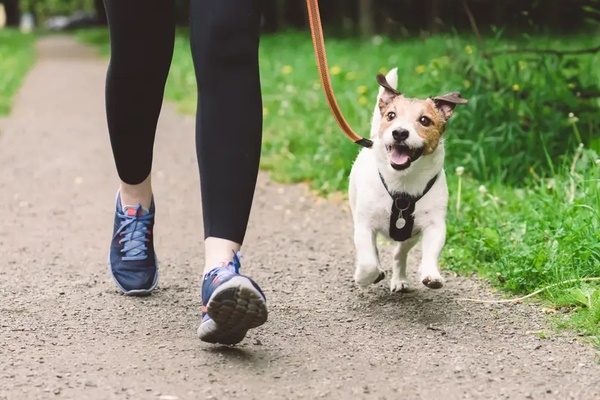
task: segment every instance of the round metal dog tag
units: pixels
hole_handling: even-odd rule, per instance
[[[397,219],[396,226],[398,229],[402,229],[406,224],[406,220],[401,217]]]

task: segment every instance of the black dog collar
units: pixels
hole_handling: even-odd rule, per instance
[[[398,192],[391,193],[381,173],[379,173],[380,178],[386,190],[393,199],[390,220],[389,234],[392,239],[401,242],[411,238],[414,224],[414,217],[413,215],[416,202],[422,198],[432,187],[436,181],[439,173],[429,180],[423,192],[420,196],[413,196],[406,193]]]

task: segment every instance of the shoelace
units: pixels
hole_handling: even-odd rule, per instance
[[[124,248],[120,251],[126,255],[121,259],[124,261],[134,261],[147,259],[147,246],[144,244],[150,240],[146,237],[149,232],[148,226],[151,222],[153,215],[149,213],[145,215],[138,216],[141,210],[141,205],[138,205],[135,210],[136,212],[134,216],[130,216],[123,213],[118,212],[118,217],[122,219],[123,221],[116,233],[117,235],[122,236],[119,243],[124,244]]]

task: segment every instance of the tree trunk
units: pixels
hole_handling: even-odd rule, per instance
[[[262,3],[264,4],[262,14],[262,27],[263,31],[269,33],[273,33],[285,30],[286,23],[285,12],[285,0],[266,0]]]
[[[6,27],[18,27],[20,23],[20,18],[21,14],[18,0],[3,0],[4,5],[6,14]]]
[[[305,3],[302,1],[293,1],[291,2],[282,2],[282,4],[286,4],[285,13],[286,18],[290,26],[299,29],[305,29],[307,25],[307,12]]]
[[[276,13],[276,17],[277,31],[281,31],[286,29],[287,23],[285,15],[285,0],[277,0],[275,1]]]
[[[359,0],[359,27],[361,36],[365,37],[369,37],[374,35],[375,31],[375,26],[373,4],[373,0]]]
[[[430,34],[435,34],[439,32],[441,23],[440,12],[440,4],[439,0],[429,0],[425,3],[428,10],[429,18],[429,24],[428,29]]]
[[[103,0],[94,0],[95,9],[97,22],[100,25],[107,25],[107,18]]]

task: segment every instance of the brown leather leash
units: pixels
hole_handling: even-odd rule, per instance
[[[345,119],[336,101],[331,84],[328,68],[323,34],[318,2],[318,0],[306,0],[310,26],[316,60],[323,89],[327,100],[333,114],[339,126],[350,140],[359,145],[367,148],[371,148],[373,144],[371,140],[361,137],[354,132]]]

